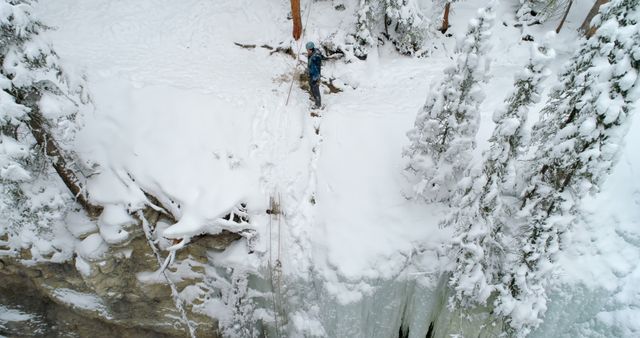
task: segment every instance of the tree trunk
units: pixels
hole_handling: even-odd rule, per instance
[[[451,3],[449,2],[447,2],[445,6],[442,24],[442,26],[440,30],[443,34],[447,31],[449,26],[449,22],[448,18],[449,18],[450,7]]]
[[[384,23],[385,33],[388,39],[389,36],[388,29],[389,19],[388,21],[388,16],[385,12],[384,19]]]
[[[44,118],[40,112],[37,103],[41,95],[35,91],[25,96],[25,102],[20,102],[30,108],[28,125],[30,130],[36,141],[36,143],[42,147],[55,170],[64,183],[71,192],[76,200],[84,209],[90,217],[94,218],[99,216],[103,208],[90,203],[84,194],[82,184],[75,172],[70,169],[64,156],[59,146],[53,136],[48,131],[44,122]]]
[[[293,34],[292,32],[293,37],[296,41],[300,39],[302,32],[302,28],[300,8],[300,0],[291,0],[291,10],[293,21]]]
[[[568,4],[565,12],[556,30],[556,34],[558,34],[562,28],[565,21],[571,8],[573,1],[574,0],[570,0]]]
[[[592,19],[598,14],[601,5],[602,5],[610,1],[608,0],[596,0],[594,4],[582,24],[579,30],[582,33],[589,39],[596,31],[596,27],[592,27],[591,24]]]

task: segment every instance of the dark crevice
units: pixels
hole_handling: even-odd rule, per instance
[[[434,330],[434,322],[431,322],[430,324],[426,335],[425,338],[433,338]]]

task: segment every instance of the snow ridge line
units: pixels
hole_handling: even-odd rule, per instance
[[[172,295],[176,308],[180,314],[183,321],[187,327],[191,338],[196,338],[195,331],[188,318],[182,302],[179,297],[179,294],[175,285],[168,276],[165,271],[166,266],[170,258],[171,262],[173,257],[169,257],[163,262],[159,251],[153,241],[151,230],[149,223],[142,211],[138,211],[137,215],[141,220],[146,238],[157,260],[160,267],[160,271],[163,275],[171,288]],[[175,255],[175,251],[172,251],[171,255]]]

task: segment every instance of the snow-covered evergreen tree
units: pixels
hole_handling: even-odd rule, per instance
[[[516,18],[521,24],[530,25],[543,23],[552,18],[560,15],[569,3],[569,0],[520,0],[520,5],[517,10],[516,14]]]
[[[456,51],[458,55],[456,65],[445,69],[445,77],[442,82],[432,87],[427,97],[426,103],[416,117],[414,128],[407,133],[411,144],[404,150],[404,156],[408,158],[407,171],[416,178],[415,193],[426,200],[448,202],[457,183],[467,169],[472,159],[472,152],[476,145],[475,140],[480,118],[479,106],[485,96],[480,83],[488,80],[489,61],[485,55],[490,48],[489,38],[494,19],[493,5],[479,10],[478,17],[471,20],[465,37],[459,41]]]
[[[500,293],[496,301],[496,313],[506,317],[511,326],[520,334],[524,335],[540,323],[547,306],[547,292],[557,260],[557,255],[564,245],[563,236],[570,228],[579,212],[580,200],[588,193],[596,192],[611,169],[621,148],[628,125],[629,116],[637,107],[637,102],[640,97],[640,48],[640,0],[614,0],[601,7],[599,16],[595,19],[599,28],[591,39],[583,41],[580,48],[572,58],[570,64],[560,77],[562,86],[553,92],[542,113],[541,119],[534,127],[532,142],[537,148],[534,159],[524,165],[530,169],[528,174],[523,175],[529,184],[522,195],[520,218],[526,222],[518,237],[519,241],[513,246],[519,251],[510,257]]]
[[[377,32],[383,35],[394,44],[395,48],[401,53],[407,55],[413,55],[421,50],[427,35],[428,25],[427,19],[421,12],[416,0],[360,0],[360,8],[357,13],[356,31],[354,36],[356,41],[355,45],[354,52],[357,57],[364,58],[368,53],[369,48],[375,44],[381,37]]]
[[[385,26],[387,28],[385,32],[396,48],[401,54],[410,55],[420,51],[426,38],[428,28],[426,18],[422,14],[419,8],[416,0],[383,0],[387,22]]]
[[[516,18],[519,23],[525,25],[531,25],[536,23],[540,23],[538,16],[538,12],[534,9],[542,1],[530,0],[520,0],[520,4],[516,12]]]
[[[72,137],[76,125],[74,121],[77,106],[69,97],[79,95],[79,91],[70,90],[69,82],[65,79],[56,54],[41,38],[39,34],[45,27],[32,16],[32,0],[2,0],[0,4],[0,58],[2,62],[0,70],[0,196],[0,234],[7,236],[12,247],[28,247],[31,240],[36,241],[62,219],[72,197],[48,164],[44,155],[45,149],[37,143],[32,131],[36,125],[55,136],[58,140],[67,141]],[[34,244],[40,249],[31,252],[36,259],[36,252],[47,252],[54,244],[42,240]]]
[[[547,66],[556,53],[546,45],[539,46],[533,43],[531,58],[523,70],[515,76],[515,91],[506,99],[504,107],[496,111],[492,118],[496,125],[490,140],[490,146],[484,155],[485,159],[482,172],[471,177],[467,186],[461,187],[461,197],[454,212],[443,222],[445,226],[454,226],[455,234],[450,253],[456,264],[449,282],[455,292],[455,302],[464,306],[476,304],[484,304],[500,282],[505,273],[502,263],[512,241],[513,230],[509,229],[511,213],[518,208],[513,206],[513,201],[517,199],[515,186],[518,179],[515,160],[518,156],[526,139],[524,126],[530,106],[538,101],[543,90],[541,84],[550,73]]]
[[[376,15],[378,2],[374,0],[360,0],[360,7],[357,13],[356,30],[354,36],[355,40],[354,53],[358,58],[366,58],[369,48],[374,45],[376,39],[373,35],[372,30],[376,21]]]

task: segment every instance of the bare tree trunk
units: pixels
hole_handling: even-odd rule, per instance
[[[448,30],[449,24],[449,15],[451,2],[447,2],[445,6],[442,24],[442,26],[440,30],[443,34]]]
[[[596,31],[596,27],[592,27],[591,24],[592,19],[598,14],[601,5],[602,5],[610,1],[608,0],[596,0],[594,4],[582,24],[579,30],[582,33],[589,39]]]
[[[388,20],[388,16],[385,12],[384,21],[385,33],[388,39],[389,34],[388,31],[388,24],[389,24]]]
[[[83,191],[83,187],[80,180],[73,170],[71,170],[59,146],[54,138],[49,132],[44,122],[44,118],[40,112],[37,103],[41,95],[35,91],[26,95],[24,104],[30,108],[28,125],[31,132],[35,139],[37,144],[43,148],[52,165],[64,183],[71,192],[76,200],[84,209],[90,217],[95,217],[99,216],[103,208],[89,202]]]
[[[300,39],[302,32],[302,28],[300,8],[300,0],[291,0],[291,9],[293,21],[293,34],[292,32],[293,37],[296,41]]]
[[[573,1],[574,0],[570,0],[568,4],[565,12],[556,30],[557,35],[558,34],[562,28],[565,21],[571,8]]]

